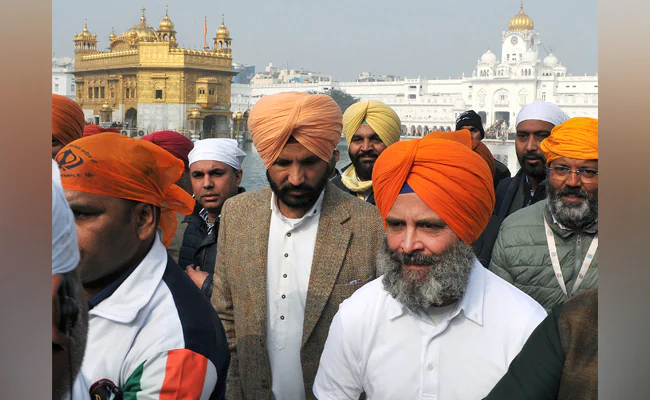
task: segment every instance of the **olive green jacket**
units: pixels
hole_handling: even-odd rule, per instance
[[[598,230],[597,221],[580,232],[572,231],[562,227],[555,222],[547,206],[547,199],[513,213],[502,223],[492,254],[489,270],[523,291],[537,301],[549,312],[554,306],[564,302],[566,298],[556,278],[551,261],[545,232],[543,216],[546,215],[548,223],[554,234],[559,259],[567,291],[572,294],[573,287],[589,247]],[[590,267],[577,293],[596,288],[598,283],[598,252],[597,250]]]

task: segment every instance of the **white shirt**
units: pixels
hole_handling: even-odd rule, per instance
[[[271,196],[271,215],[267,259],[267,317],[266,321],[268,354],[272,373],[272,393],[276,399],[305,399],[305,393],[300,355],[303,331],[305,305],[324,192],[323,189],[317,201],[301,219],[290,219],[285,217],[279,209],[275,195]]]
[[[484,398],[506,372],[511,361],[518,353],[532,331],[547,315],[544,309],[530,297],[487,270],[476,259],[468,287],[464,296],[437,326],[424,311],[412,312],[383,289],[382,276],[361,288],[342,304],[331,325],[313,389],[316,396],[321,400],[357,399],[364,390],[370,399],[401,399],[474,400]]]

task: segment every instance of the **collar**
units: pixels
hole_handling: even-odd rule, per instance
[[[317,200],[313,206],[308,210],[302,218],[298,219],[290,219],[284,216],[280,210],[278,204],[277,205],[278,200],[273,192],[271,194],[271,201],[270,208],[273,215],[285,222],[292,227],[292,229],[300,225],[304,221],[314,217],[320,214],[322,207],[323,200],[325,192],[325,187],[321,192]]]
[[[482,326],[483,320],[483,309],[485,293],[486,277],[485,267],[474,257],[474,263],[466,291],[461,300],[456,303],[456,308],[451,312],[452,318],[461,313],[468,319]],[[388,302],[387,319],[391,320],[395,319],[404,314],[415,314],[410,309],[395,299],[386,292],[386,295],[389,297]]]
[[[141,262],[137,264],[113,292],[94,307],[89,313],[119,323],[130,323],[136,318],[139,312],[150,300],[161,281],[167,265],[167,253],[158,233],[151,249]]]

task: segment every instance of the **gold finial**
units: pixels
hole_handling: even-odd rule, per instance
[[[166,15],[168,18],[168,5],[166,5]]]
[[[225,14],[222,14],[222,25],[226,24],[225,23]]]
[[[520,9],[523,10],[523,0],[521,0],[521,2]]]
[[[144,7],[140,10],[142,10],[142,14],[141,21],[142,25],[144,25],[146,20],[145,15],[145,9]]]
[[[84,21],[84,29],[87,30],[87,18],[85,18]]]

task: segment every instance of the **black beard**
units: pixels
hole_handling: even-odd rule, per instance
[[[383,282],[383,287],[392,297],[412,310],[426,309],[432,306],[439,306],[448,301],[461,299],[467,288],[474,263],[474,253],[470,247],[460,240],[440,255],[407,254],[394,252],[388,249],[386,240],[378,252],[377,263],[380,271],[384,273]],[[403,270],[403,265],[421,265],[430,267],[423,277],[421,273]]]
[[[379,154],[374,151],[364,152],[360,152],[354,155],[348,150],[348,154],[351,162],[355,169],[357,175],[360,180],[364,181],[372,179],[372,173],[374,165]],[[361,161],[361,157],[374,157],[373,161]]]
[[[546,166],[544,157],[538,154],[534,153],[524,153],[520,158],[518,155],[518,160],[521,167],[525,175],[538,179],[539,181],[543,181],[546,176]],[[526,164],[526,159],[537,159],[541,161],[536,166],[530,166],[527,162]]]
[[[280,187],[273,182],[270,177],[268,171],[266,173],[267,179],[272,190],[276,197],[289,208],[303,210],[307,210],[314,205],[329,180],[329,175],[330,169],[328,169],[321,179],[318,181],[316,187],[308,184],[303,184],[296,186],[288,183]],[[288,193],[293,190],[303,190],[307,192],[303,195],[299,196],[293,196]]]
[[[551,213],[560,224],[574,231],[579,231],[593,223],[598,218],[598,192],[596,191],[593,199],[589,199],[588,193],[580,188],[566,187],[557,192],[551,183],[547,185],[548,195],[548,206]],[[580,204],[564,203],[560,197],[571,195],[583,198],[585,200]]]

